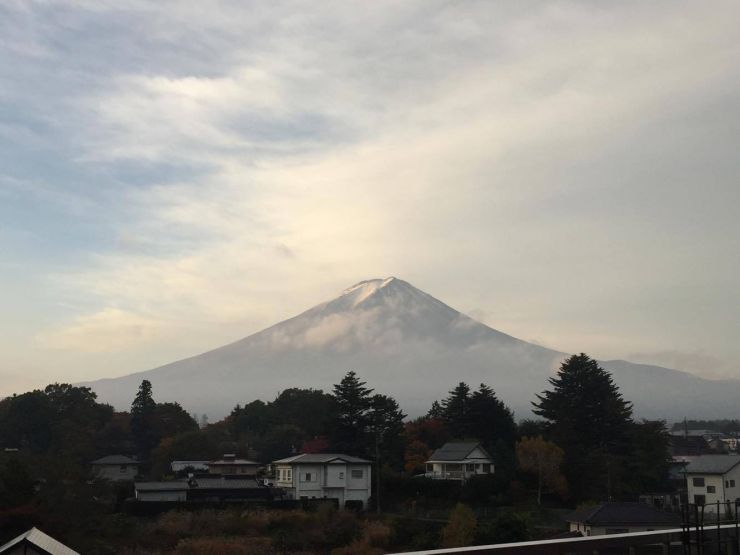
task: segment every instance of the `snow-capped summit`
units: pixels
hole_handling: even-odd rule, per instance
[[[534,396],[548,387],[547,380],[567,355],[511,337],[472,319],[399,278],[389,277],[362,281],[346,289],[340,296],[237,342],[145,372],[89,383],[101,399],[119,408],[128,408],[142,379],[151,380],[158,400],[179,402],[189,410],[207,414],[213,418],[223,416],[237,404],[257,399],[270,400],[281,390],[291,387],[331,388],[348,370],[355,370],[373,389],[393,395],[411,416],[425,413],[433,400],[439,399],[462,380],[473,386],[486,382],[522,417],[529,414]],[[740,392],[740,381],[710,381],[678,371],[620,361],[602,362],[613,374],[626,399],[633,402],[637,416],[653,418],[681,418],[686,414],[698,417],[729,417],[734,415],[735,400]]]

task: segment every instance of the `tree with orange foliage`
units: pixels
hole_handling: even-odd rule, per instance
[[[538,485],[537,502],[540,506],[543,486],[546,486],[562,495],[566,492],[567,486],[565,478],[561,472],[561,466],[564,456],[563,450],[554,443],[544,440],[541,436],[532,438],[526,437],[519,441],[516,446],[517,459],[521,470],[537,475]]]

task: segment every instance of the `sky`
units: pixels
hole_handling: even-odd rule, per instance
[[[59,381],[76,382],[145,370],[234,341],[331,298],[363,279],[395,275],[502,332],[558,350],[664,365],[709,377],[740,377],[740,182],[740,33],[740,4],[732,1],[576,2],[403,0],[341,1],[4,0],[0,5],[0,396]]]

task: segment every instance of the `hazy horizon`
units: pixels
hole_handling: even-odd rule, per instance
[[[78,382],[143,371],[238,340],[332,298],[360,280],[395,275],[496,330],[555,350],[660,365],[707,377],[740,378],[738,298],[740,234],[737,144],[740,138],[739,4],[674,2],[599,4],[584,2],[328,2],[319,10],[309,2],[150,2],[146,0],[17,2],[0,5],[0,308],[0,396],[59,381]]]

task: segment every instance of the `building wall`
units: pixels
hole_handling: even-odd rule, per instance
[[[4,552],[4,555],[46,555],[46,552],[38,550],[32,545],[27,542],[22,542],[12,548],[8,551]]]
[[[329,498],[338,500],[340,507],[344,506],[345,501],[350,500],[362,501],[365,507],[371,494],[371,465],[367,464],[360,465],[334,464],[306,464],[294,463],[275,466],[275,486],[285,488],[287,497],[298,499],[302,497],[311,498]],[[286,473],[290,469],[290,479],[286,479]]]
[[[686,478],[689,503],[696,503],[698,495],[703,495],[708,506],[705,508],[705,512],[716,512],[716,507],[710,506],[719,502],[724,503],[728,501],[734,504],[735,500],[740,499],[740,464],[732,469],[725,475],[697,474],[687,474]],[[704,478],[704,486],[694,486],[694,478]],[[714,487],[714,492],[709,491],[710,487]],[[734,480],[735,486],[731,485]]]
[[[133,481],[138,473],[138,465],[93,465],[93,472],[98,479],[113,481]]]
[[[144,502],[184,502],[187,498],[187,493],[185,489],[181,491],[136,491],[136,500]]]

